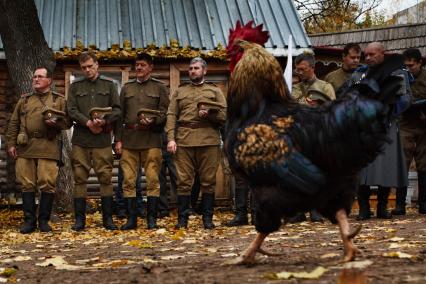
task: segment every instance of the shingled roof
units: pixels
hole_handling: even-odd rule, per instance
[[[334,33],[327,33],[313,34],[309,35],[311,42],[314,47],[326,47],[343,48],[345,44],[352,42],[359,43],[363,49],[369,42],[377,41],[381,42],[385,47],[387,51],[391,52],[400,53],[408,48],[419,48],[422,54],[426,55],[426,23],[421,23],[419,24],[413,24],[373,28]]]

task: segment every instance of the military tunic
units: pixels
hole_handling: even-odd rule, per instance
[[[94,107],[111,107],[113,112],[105,117],[106,125],[115,124],[120,116],[120,103],[117,88],[112,80],[101,75],[93,81],[84,78],[78,79],[70,85],[68,101],[68,112],[71,119],[75,122],[72,140],[73,145],[72,154],[72,159],[75,183],[74,190],[74,198],[84,198],[87,193],[87,180],[89,176],[90,169],[93,168],[99,180],[101,196],[112,196],[113,188],[111,180],[112,178],[113,158],[111,148],[111,132],[106,130],[98,134],[93,134],[86,125],[90,117],[90,110]]]
[[[177,144],[177,150],[175,156],[175,162],[177,174],[177,190],[179,195],[190,195],[196,170],[200,177],[201,191],[207,193],[213,193],[215,189],[216,178],[216,174],[219,162],[220,152],[219,146],[221,142],[219,128],[224,125],[226,117],[226,101],[224,96],[219,88],[213,84],[205,82],[203,84],[197,85],[189,83],[181,85],[172,96],[167,115],[166,132],[169,141],[175,141]],[[210,113],[207,118],[203,118],[199,117],[198,103],[204,101],[209,101],[221,104],[222,108],[217,111]]]
[[[151,78],[146,81],[142,82],[135,80],[131,80],[124,85],[121,91],[120,100],[122,109],[122,113],[115,141],[122,141],[122,153],[120,163],[124,177],[123,188],[124,198],[136,197],[136,189],[135,185],[137,177],[138,170],[141,165],[144,167],[147,181],[147,196],[153,196],[158,197],[160,193],[159,177],[162,161],[162,134],[166,118],[166,113],[169,103],[169,92],[165,84],[155,78]],[[138,112],[141,108],[159,111],[160,116],[155,118],[153,124],[147,127],[139,124]]]
[[[350,79],[353,72],[351,71],[347,71],[342,68],[340,68],[327,74],[323,81],[325,81],[331,84],[335,92],[348,80]]]
[[[301,82],[295,85],[294,86],[292,92],[292,96],[298,101],[302,103],[306,103],[306,100],[309,100],[310,96],[314,94],[322,94],[324,100],[335,100],[336,98],[334,90],[331,84],[319,79],[315,78],[305,82]]]
[[[53,193],[55,189],[58,172],[58,168],[57,163],[59,159],[61,150],[59,144],[60,135],[60,130],[54,130],[57,134],[50,138],[48,134],[49,130],[45,123],[42,112],[48,107],[64,112],[66,111],[66,101],[64,95],[54,92],[49,92],[42,94],[34,92],[27,94],[21,96],[15,108],[9,123],[6,135],[6,144],[7,148],[16,147],[18,156],[15,166],[17,180],[22,186],[23,192],[34,192],[37,187],[42,191]],[[17,143],[19,133],[25,135],[29,138],[25,146]],[[67,128],[66,125],[63,129]]]
[[[416,169],[419,171],[426,172],[426,122],[420,119],[421,115],[426,115],[426,106],[423,110],[417,109],[409,109],[403,113],[402,118],[400,121],[401,130],[407,169],[409,169],[411,162],[414,158],[416,165]],[[414,82],[411,86],[413,101],[421,99],[426,99],[426,70],[422,68],[420,72],[416,77]]]

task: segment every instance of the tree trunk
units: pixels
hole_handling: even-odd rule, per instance
[[[38,18],[37,9],[34,0],[0,0],[0,35],[2,40],[7,61],[8,70],[14,85],[15,93],[18,97],[22,94],[31,92],[32,88],[31,84],[33,71],[38,67],[43,66],[53,71],[56,65],[53,52],[49,47],[45,39],[41,24]],[[64,145],[62,149],[64,166],[60,168],[56,200],[56,209],[70,209],[71,206],[73,181],[71,167],[69,158],[71,149],[69,140],[67,135],[64,131],[62,135]]]
[[[8,69],[15,87],[16,95],[31,92],[31,79],[34,69],[39,66],[44,65],[53,70],[56,64],[54,59],[54,55],[52,51],[45,40],[42,28],[38,18],[37,10],[34,1],[24,0],[0,0],[0,33],[6,56]]]

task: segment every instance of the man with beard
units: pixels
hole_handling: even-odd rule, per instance
[[[335,91],[335,92],[350,78],[352,74],[358,66],[360,62],[361,54],[361,49],[359,45],[355,43],[349,43],[344,47],[342,55],[342,67],[334,71],[327,74],[324,80],[332,85]]]
[[[205,81],[205,76],[207,72],[207,63],[201,58],[197,57],[191,60],[189,67],[189,77],[191,82],[182,84],[173,95],[167,113],[166,131],[168,140],[167,150],[175,156],[175,163],[177,174],[177,188],[178,222],[175,228],[187,228],[191,198],[190,194],[194,182],[195,170],[199,174],[202,196],[203,225],[205,229],[211,229],[215,227],[212,221],[217,167],[219,163],[221,142],[219,128],[224,125],[226,117],[226,100],[220,89],[213,84]]]

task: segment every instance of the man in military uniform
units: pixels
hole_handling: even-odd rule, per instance
[[[100,185],[103,225],[107,230],[115,230],[117,228],[112,219],[112,214],[113,188],[112,181],[113,157],[111,147],[111,125],[119,119],[120,113],[120,105],[119,98],[116,86],[112,79],[106,78],[98,73],[98,64],[95,53],[90,52],[84,52],[80,55],[79,62],[80,66],[84,74],[84,77],[76,80],[72,83],[69,89],[68,106],[68,111],[70,118],[75,122],[72,140],[72,160],[75,184],[74,191],[74,205],[76,222],[72,229],[79,232],[85,228],[85,218],[87,187],[87,182],[89,175],[90,169],[93,168],[98,178]]]
[[[355,43],[350,43],[344,46],[342,57],[342,67],[334,71],[327,74],[324,80],[332,85],[336,93],[339,88],[350,78],[352,74],[358,66],[360,62],[361,54],[361,49],[359,45]]]
[[[408,171],[414,157],[418,178],[418,195],[419,213],[426,214],[426,70],[422,68],[422,56],[419,50],[413,48],[405,50],[403,54],[404,58],[404,62],[410,73],[414,76],[415,80],[411,85],[411,89],[414,102],[408,110],[404,112],[400,121],[402,141],[406,160],[406,166]],[[391,213],[395,215],[405,215],[405,203],[407,192],[407,187],[398,187],[396,193],[396,208]]]
[[[135,63],[136,79],[131,80],[124,85],[121,92],[120,99],[122,110],[121,118],[115,138],[116,152],[121,154],[120,165],[124,174],[123,191],[124,197],[127,201],[129,216],[127,222],[120,229],[125,230],[135,229],[137,225],[136,196],[136,191],[135,184],[139,167],[144,166],[147,184],[147,225],[148,229],[152,229],[157,228],[156,220],[157,216],[158,201],[160,193],[159,177],[162,161],[162,139],[161,135],[165,124],[167,108],[169,104],[169,92],[165,84],[151,76],[153,68],[153,58],[148,54],[142,53],[137,55]]]
[[[188,222],[188,212],[190,207],[192,186],[194,182],[195,170],[199,174],[202,194],[203,224],[206,229],[215,228],[212,221],[216,175],[220,157],[219,146],[221,142],[219,128],[224,124],[226,117],[226,100],[220,89],[213,84],[205,81],[205,77],[207,70],[207,63],[201,58],[197,57],[191,60],[189,67],[189,77],[191,81],[180,86],[173,95],[167,113],[166,133],[169,141],[167,147],[168,151],[175,154],[175,164],[177,172],[177,184],[178,222],[175,228],[187,228]]]
[[[20,230],[24,234],[33,232],[37,227],[35,193],[37,186],[41,192],[39,206],[38,224],[41,232],[48,232],[52,230],[48,223],[51,213],[58,173],[58,165],[60,157],[59,135],[62,129],[68,128],[68,123],[65,115],[66,105],[65,97],[61,94],[51,91],[52,73],[45,66],[35,69],[32,80],[33,92],[21,96],[12,114],[6,135],[7,153],[16,160],[16,178],[21,185],[24,216],[24,223]]]
[[[301,82],[295,85],[291,94],[301,103],[313,106],[318,106],[325,102],[336,99],[334,90],[331,84],[317,78],[315,74],[315,59],[313,54],[308,53],[304,53],[296,57],[295,62],[295,73],[299,75]],[[323,220],[322,216],[315,210],[310,210],[310,219],[314,222],[322,222]],[[303,221],[306,219],[305,215],[302,213],[293,218],[289,222],[296,222]]]
[[[317,78],[315,74],[315,59],[313,54],[308,53],[304,53],[296,57],[295,62],[295,72],[300,76],[301,82],[293,86],[292,94],[299,102],[308,104],[313,105],[318,105],[319,101],[330,100],[336,99],[334,90],[331,84]],[[314,99],[312,97],[313,93],[318,94],[322,94],[324,98],[320,98],[318,97]]]

